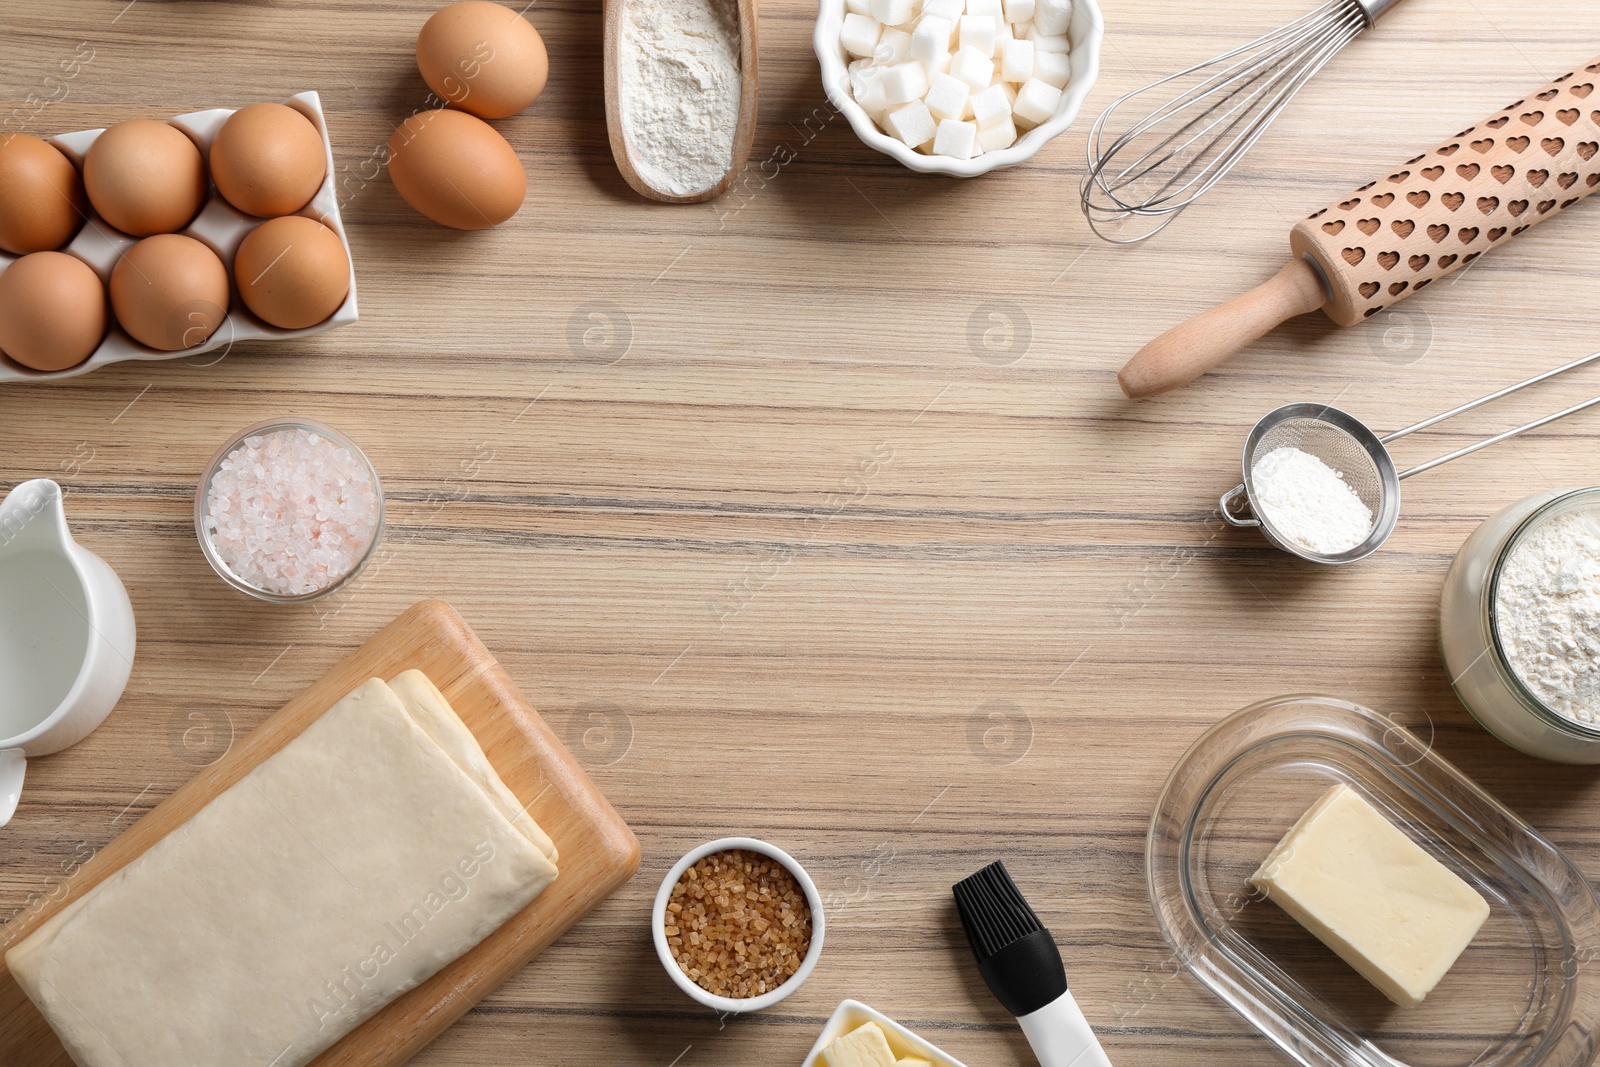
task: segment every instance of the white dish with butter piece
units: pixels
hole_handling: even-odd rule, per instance
[[[862,1002],[846,999],[839,1004],[804,1061],[802,1067],[856,1067],[878,1067],[871,1059],[853,1060],[846,1064],[829,1064],[824,1054],[835,1042],[870,1023],[875,1024],[882,1031],[897,1067],[921,1067],[916,1061],[921,1060],[934,1067],[966,1067],[962,1063],[910,1030]]]

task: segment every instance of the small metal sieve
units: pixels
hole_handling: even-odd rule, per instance
[[[1599,404],[1600,396],[1399,472],[1386,446],[1393,441],[1600,359],[1598,352],[1382,437],[1356,418],[1329,405],[1310,403],[1288,404],[1267,414],[1252,429],[1243,448],[1243,483],[1220,497],[1222,518],[1234,526],[1259,528],[1273,546],[1312,562],[1333,565],[1355,562],[1375,552],[1390,536],[1399,518],[1400,481]],[[1371,531],[1361,543],[1340,553],[1322,554],[1290,541],[1254,503],[1253,471],[1259,458],[1283,447],[1293,447],[1316,457],[1340,474],[1375,517]],[[1246,515],[1236,510],[1241,495],[1250,504]]]

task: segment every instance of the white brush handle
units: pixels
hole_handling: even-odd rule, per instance
[[[1060,997],[1042,1008],[1017,1020],[1029,1042],[1041,1067],[1112,1067],[1091,1027],[1069,991]]]

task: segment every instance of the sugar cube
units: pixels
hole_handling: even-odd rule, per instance
[[[1013,109],[1015,116],[1030,124],[1035,125],[1042,123],[1054,116],[1059,106],[1062,94],[1059,88],[1042,81],[1035,77],[1024,83],[1019,90]]]
[[[936,17],[945,19],[953,25],[964,12],[964,0],[926,0],[922,10],[922,17]]]
[[[1071,58],[1067,53],[1035,52],[1033,77],[1057,88],[1064,88],[1071,79]]]
[[[1018,134],[1009,113],[1002,121],[986,128],[980,128],[977,137],[978,148],[983,152],[995,151],[1011,146],[1016,140]]]
[[[895,27],[884,27],[873,53],[874,62],[882,66],[890,66],[911,59],[912,35]]]
[[[901,104],[920,99],[928,90],[928,79],[926,70],[920,62],[908,61],[883,69],[882,82],[888,102],[892,104]]]
[[[1004,0],[1004,17],[1007,22],[1013,24],[1023,24],[1031,22],[1035,14],[1035,0]]]
[[[997,48],[999,42],[1003,42],[1014,38],[1014,34],[1010,23],[1009,23],[1002,18],[997,21]]]
[[[933,149],[933,154],[968,160],[973,155],[976,143],[977,127],[974,123],[950,119],[945,119],[938,124]]]
[[[844,17],[840,37],[841,44],[849,55],[861,57],[871,57],[880,36],[883,26],[870,16],[848,12]]]
[[[948,52],[953,28],[952,23],[942,18],[925,16],[917,24],[912,36],[911,55],[925,64],[931,65],[937,62],[938,58]]]
[[[1036,0],[1033,21],[1036,30],[1041,34],[1054,35],[1067,33],[1073,13],[1072,0]]]
[[[910,21],[915,12],[915,0],[869,0],[870,15],[883,25],[897,26]]]
[[[1032,41],[1018,40],[1010,40],[1002,43],[1000,71],[1002,80],[1015,83],[1025,82],[1034,74],[1034,45]]]
[[[1002,18],[1003,6],[1002,0],[966,0],[965,13],[972,16],[986,16],[993,17],[998,21]]]
[[[936,119],[963,118],[972,89],[964,82],[945,73],[935,73],[930,80],[930,87],[924,99],[930,111]]]
[[[1038,33],[1036,29],[1030,39],[1034,45],[1036,52],[1045,53],[1068,53],[1071,49],[1069,38],[1065,35],[1047,35]]]
[[[875,121],[879,121],[890,105],[881,78],[874,78],[864,91],[856,97],[857,102]]]
[[[993,85],[970,95],[970,108],[973,119],[981,130],[1011,119],[1012,110],[1010,101],[1006,98],[1004,88],[1000,85]]]
[[[954,54],[949,72],[977,91],[989,86],[995,67],[992,57],[984,54],[976,48],[962,47]]]
[[[958,35],[960,48],[971,47],[989,57],[994,56],[997,37],[997,21],[993,16],[979,15],[965,15],[960,18]]]
[[[919,99],[889,113],[885,120],[885,125],[891,134],[913,149],[934,140],[937,130],[937,124],[925,103]]]
[[[869,0],[846,0],[846,12],[866,15],[870,15],[870,4]]]

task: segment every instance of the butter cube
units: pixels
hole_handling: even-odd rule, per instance
[[[922,10],[923,18],[934,17],[941,18],[954,25],[965,11],[965,6],[963,0],[926,0]]]
[[[982,16],[966,15],[960,19],[958,31],[958,41],[961,48],[970,47],[987,56],[994,57],[998,32],[996,19],[991,16]]]
[[[1000,71],[1002,80],[1019,84],[1026,81],[1033,75],[1035,54],[1033,41],[1013,40],[1002,42]]]
[[[1007,22],[1014,25],[1030,23],[1035,15],[1035,0],[1004,0],[1004,16]]]
[[[1070,56],[1064,53],[1042,52],[1037,51],[1037,41],[1035,45],[1033,77],[1057,88],[1063,88],[1069,83],[1072,74]]]
[[[970,47],[962,47],[953,56],[949,73],[965,82],[974,90],[980,90],[989,86],[995,67],[992,57]]]
[[[1036,30],[1041,34],[1050,35],[1066,34],[1070,26],[1073,10],[1071,0],[1036,0],[1033,22]]]
[[[954,28],[953,23],[937,16],[921,18],[912,34],[911,56],[929,65],[936,63],[939,57],[949,52],[951,39]]]
[[[888,113],[884,123],[889,133],[910,147],[917,148],[934,140],[937,130],[937,124],[926,104],[920,98]]]
[[[1017,140],[1017,129],[1008,113],[1003,120],[986,128],[980,128],[977,139],[979,151],[988,152],[1010,147]]]
[[[997,84],[991,86],[971,95],[970,102],[971,116],[981,131],[1011,119],[1012,109],[1003,87]]]
[[[1044,82],[1035,77],[1024,83],[1019,89],[1013,109],[1014,115],[1025,122],[1035,126],[1042,123],[1054,116],[1059,106],[1062,94],[1060,89]]]
[[[883,1032],[876,1022],[870,1021],[833,1041],[822,1053],[822,1060],[826,1067],[896,1067],[896,1059],[890,1048]]]
[[[915,0],[869,0],[870,15],[883,25],[898,26],[909,21],[915,13]]]
[[[911,58],[912,35],[895,27],[884,27],[872,56],[874,62],[882,66],[891,66],[905,61]]]
[[[884,69],[882,81],[888,103],[893,104],[901,104],[920,99],[928,90],[928,78],[926,70],[920,62],[908,61]]]
[[[924,100],[932,115],[937,119],[961,119],[967,108],[971,89],[967,84],[948,74],[936,73],[930,80],[930,88]]]
[[[849,55],[861,57],[871,57],[878,42],[883,26],[870,16],[848,12],[844,18],[841,30],[840,39],[841,44]]]
[[[939,122],[933,146],[933,154],[960,159],[968,159],[975,155],[976,137],[978,129],[975,123],[951,119],[944,119]]]
[[[1477,934],[1491,910],[1480,894],[1392,824],[1364,798],[1342,782],[1323,795],[1286,834],[1249,881],[1396,1004],[1406,1008],[1423,1002]]]

